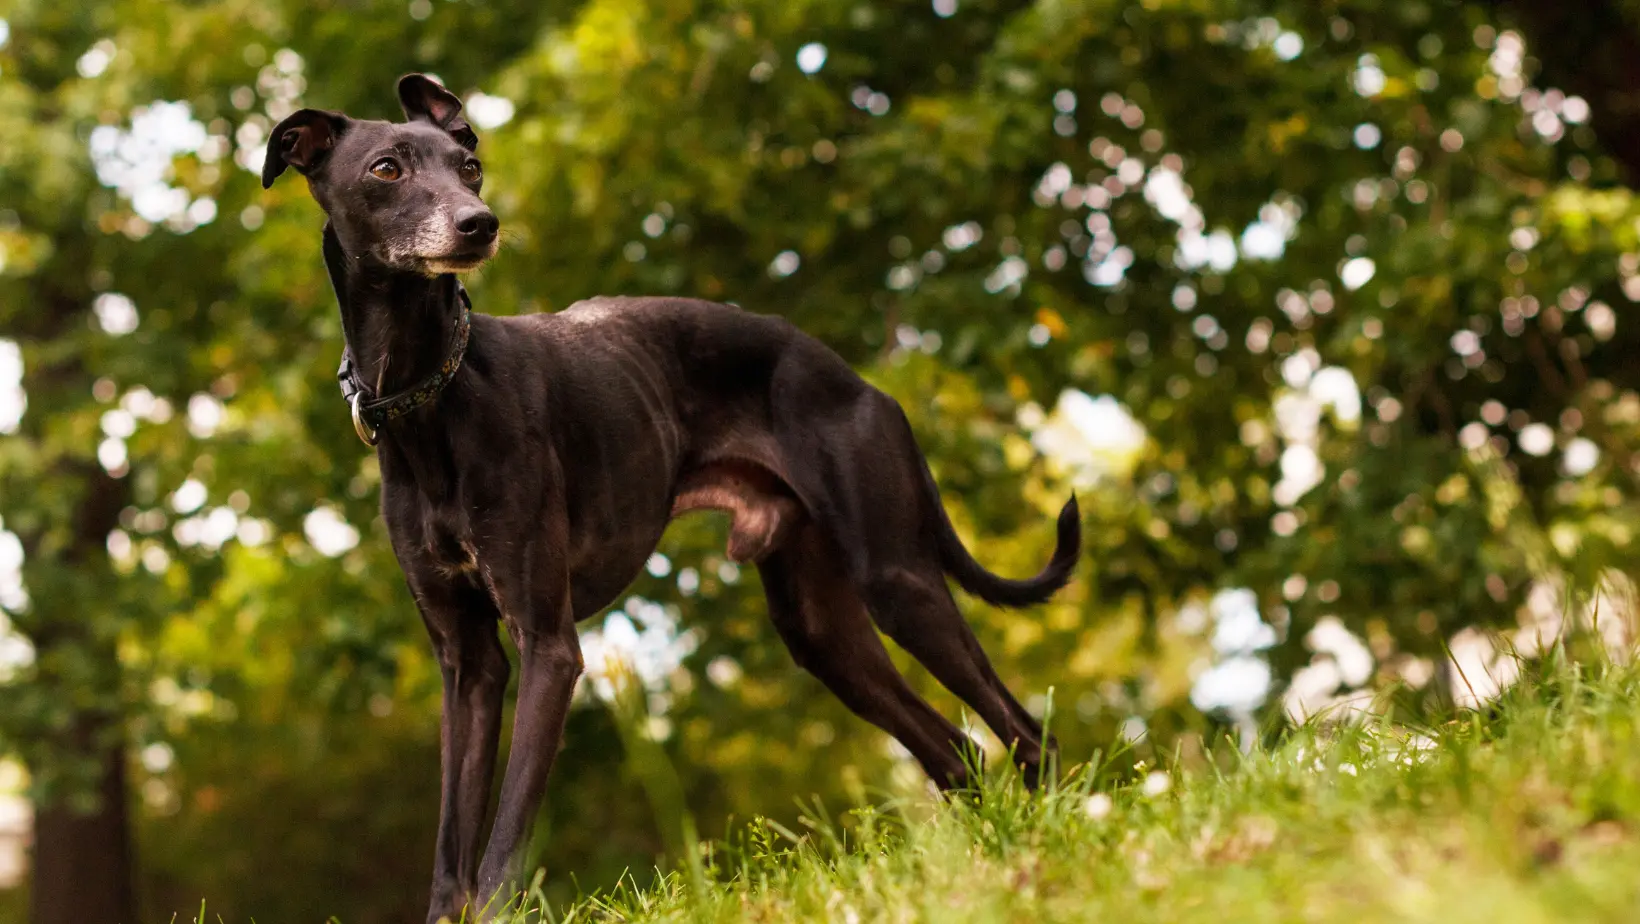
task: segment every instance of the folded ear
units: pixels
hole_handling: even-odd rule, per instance
[[[476,149],[478,140],[470,125],[460,114],[463,107],[461,101],[440,84],[424,74],[413,73],[404,76],[398,81],[397,92],[406,118],[410,121],[425,121],[444,129],[461,145],[471,151]]]
[[[333,147],[347,126],[348,118],[339,112],[310,109],[302,109],[282,120],[273,130],[270,136],[262,170],[262,186],[268,189],[288,165],[306,176],[316,167]]]

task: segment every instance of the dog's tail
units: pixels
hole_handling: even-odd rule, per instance
[[[1067,583],[1080,555],[1081,527],[1078,501],[1073,493],[1058,515],[1056,547],[1050,561],[1036,576],[1024,580],[1003,578],[985,569],[970,553],[957,534],[943,505],[936,483],[925,459],[921,459],[924,491],[942,565],[947,573],[966,591],[994,605],[1017,608],[1043,603]]]

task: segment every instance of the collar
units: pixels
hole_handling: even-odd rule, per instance
[[[450,350],[437,372],[417,384],[397,393],[383,397],[373,397],[367,385],[359,379],[349,350],[345,343],[338,377],[343,398],[350,406],[353,425],[358,436],[366,445],[375,446],[379,439],[379,429],[385,423],[403,416],[435,400],[454,377],[462,364],[469,340],[471,307],[470,299],[462,285],[456,281],[456,292],[460,305]]]

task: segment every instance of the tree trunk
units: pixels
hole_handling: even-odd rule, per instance
[[[35,817],[33,869],[30,890],[30,924],[137,924],[131,847],[127,810],[126,770],[123,739],[117,718],[99,718],[82,714],[79,725],[70,731],[71,743],[86,759],[96,760],[100,766],[96,804],[88,814],[70,800],[58,800],[56,804],[38,807]]]
[[[1640,29],[1624,15],[1621,5],[1610,0],[1581,0],[1575,3],[1545,2],[1541,0],[1495,0],[1516,19],[1525,35],[1528,51],[1540,64],[1537,84],[1585,97],[1591,108],[1590,125],[1603,148],[1618,162],[1628,186],[1640,185]]]
[[[113,640],[99,636],[94,627],[95,592],[87,593],[86,586],[105,586],[110,576],[105,542],[129,496],[129,486],[94,463],[64,459],[57,468],[68,484],[80,484],[80,499],[56,562],[40,561],[38,536],[23,536],[25,550],[46,585],[36,597],[30,635],[36,647],[37,684],[58,702],[76,704],[72,716],[62,731],[44,731],[33,749],[43,761],[32,769],[47,795],[35,810],[29,924],[137,924],[133,851],[129,823],[124,724],[120,710],[120,669]],[[75,665],[93,664],[89,676]]]

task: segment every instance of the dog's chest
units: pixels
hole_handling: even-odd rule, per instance
[[[471,538],[469,531],[455,526],[433,520],[424,524],[425,548],[428,562],[434,570],[447,578],[469,575],[476,576],[480,571],[478,550]]]

